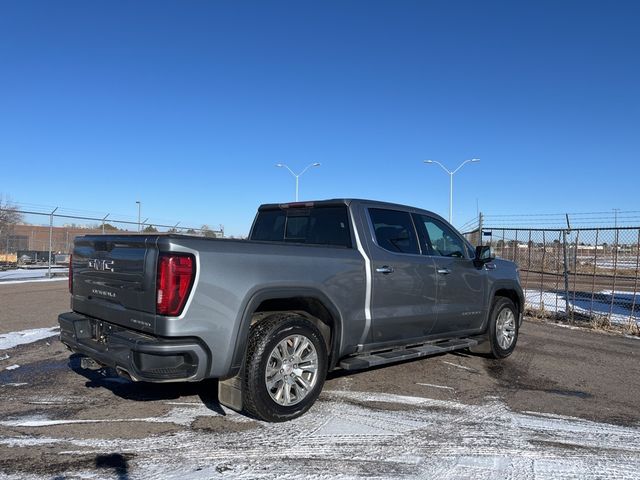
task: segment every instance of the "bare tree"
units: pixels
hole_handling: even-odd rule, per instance
[[[10,199],[0,194],[0,253],[8,252],[10,248],[9,237],[13,230],[14,225],[22,221],[22,214],[18,211],[16,206],[12,203]]]
[[[216,236],[215,232],[211,230],[209,226],[205,224],[206,225],[202,225],[201,229],[200,229],[203,236],[208,237],[216,237]]]

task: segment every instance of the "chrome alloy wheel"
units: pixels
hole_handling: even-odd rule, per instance
[[[497,316],[495,334],[496,332],[496,338],[499,345],[503,350],[507,350],[510,348],[514,341],[516,333],[516,322],[514,313],[511,309],[504,307]]]
[[[266,387],[271,398],[281,406],[291,406],[300,402],[313,390],[318,378],[318,358],[316,349],[311,341],[303,335],[291,335],[279,342],[269,355],[266,367],[265,378]]]

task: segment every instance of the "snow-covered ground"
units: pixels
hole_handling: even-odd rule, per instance
[[[330,479],[389,478],[420,479],[600,479],[604,478],[637,479],[640,475],[640,429],[592,422],[576,418],[531,412],[515,413],[497,398],[489,398],[484,405],[468,405],[458,402],[387,394],[340,391],[323,392],[313,410],[294,421],[274,424],[256,423],[225,408],[224,424],[244,424],[246,428],[218,428],[212,431],[189,428],[178,432],[132,439],[78,438],[68,435],[58,438],[45,435],[49,426],[118,423],[126,430],[141,422],[166,423],[189,427],[197,418],[216,417],[222,421],[221,414],[208,408],[200,402],[166,402],[173,409],[162,417],[59,419],[31,415],[0,421],[0,425],[15,428],[43,429],[43,435],[13,435],[0,438],[0,444],[9,447],[65,446],[60,454],[71,457],[86,454],[134,454],[127,471],[132,478],[158,479],[261,478],[303,479],[312,478]],[[66,471],[81,478],[102,478],[106,471]],[[24,478],[10,475],[9,479]]]
[[[622,325],[629,324],[630,320],[635,321],[640,327],[640,294],[635,295],[635,306],[633,293],[627,292],[614,292],[609,290],[595,293],[592,301],[592,295],[588,292],[569,292],[569,306],[577,313],[602,317],[608,317],[611,313],[611,322]],[[527,289],[525,293],[525,301],[528,308],[539,310],[549,313],[565,312],[566,308],[565,296],[564,292],[553,292]]]
[[[25,281],[32,281],[36,280],[41,281],[53,281],[62,280],[59,278],[53,278],[51,279],[47,278],[48,272],[48,268],[36,269],[23,269],[19,268],[5,271],[0,271],[0,284],[21,283]],[[67,273],[69,268],[64,267],[52,267],[51,272],[56,274]]]
[[[48,328],[42,328],[25,330],[0,334],[0,351],[12,348],[16,346],[30,343],[54,336],[59,334],[59,327],[50,327]]]

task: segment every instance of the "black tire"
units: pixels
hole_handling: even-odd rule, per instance
[[[494,298],[489,318],[488,332],[489,340],[489,349],[488,353],[491,358],[500,359],[508,357],[514,350],[517,343],[519,331],[519,312],[513,301],[506,297],[499,296]],[[501,319],[501,314],[512,320],[514,324],[509,328],[500,328]],[[510,342],[505,349],[506,340],[503,334],[507,329],[510,332],[511,338]]]
[[[312,322],[297,314],[275,314],[255,324],[251,328],[243,375],[243,407],[247,413],[257,418],[270,422],[281,422],[293,419],[302,415],[311,408],[321,392],[327,374],[327,354],[324,340],[320,331]],[[303,394],[298,395],[301,399],[294,404],[288,405],[281,404],[272,398],[273,390],[280,390],[274,386],[271,391],[267,387],[267,366],[271,355],[279,344],[287,338],[301,336],[305,338],[313,345],[317,358],[317,368],[312,386]],[[302,386],[298,376],[297,380],[286,379],[292,383],[291,387],[283,386],[283,390],[289,387],[289,392],[301,392],[305,390]],[[284,368],[279,370],[280,376],[285,377]],[[313,352],[309,346],[306,352]],[[275,385],[283,385],[280,381]],[[294,378],[293,372],[290,377]]]

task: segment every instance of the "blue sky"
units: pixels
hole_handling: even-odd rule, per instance
[[[637,190],[640,143],[640,2],[569,1],[501,2],[354,1],[230,2],[18,1],[4,1],[0,6],[0,192],[17,202],[137,216],[136,200],[142,200],[143,217],[191,225],[224,225],[229,234],[246,234],[258,204],[293,200],[295,179],[274,164],[282,161],[298,172],[313,161],[323,163],[300,178],[301,199],[344,197],[372,198],[415,205],[448,215],[448,176],[437,167],[421,163],[430,157],[454,169],[463,160],[479,156],[481,163],[465,166],[454,178],[454,224],[460,225],[476,215],[476,201],[484,212],[494,214],[626,210],[638,210]]]

